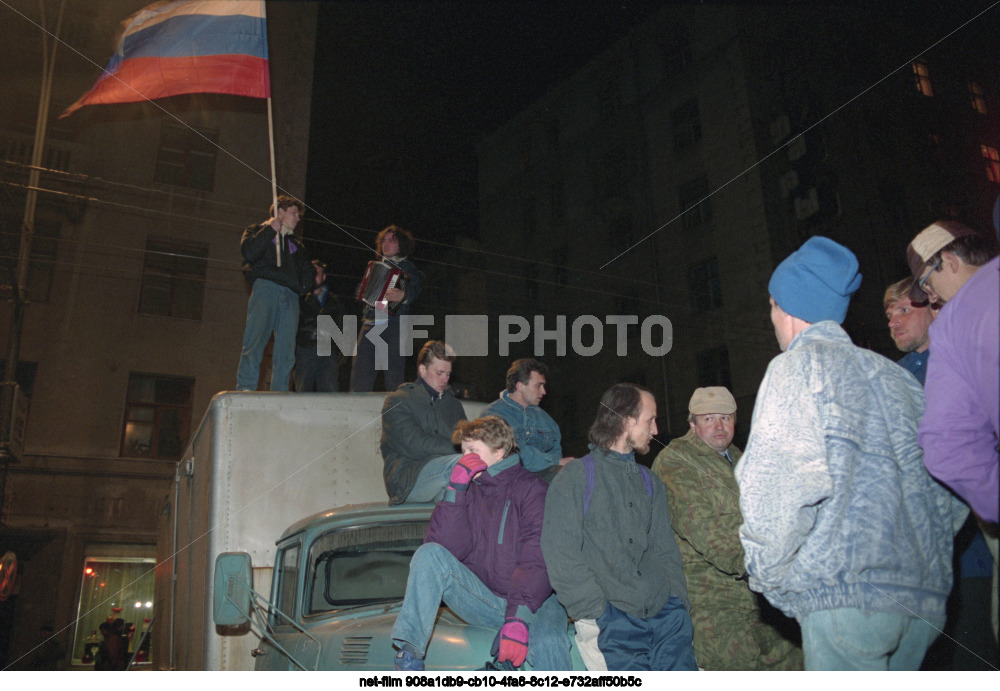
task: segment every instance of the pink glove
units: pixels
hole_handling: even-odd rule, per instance
[[[487,468],[486,463],[476,454],[466,454],[459,459],[458,463],[454,467],[450,479],[449,489],[459,492],[465,492],[468,488],[470,482],[474,476]]]
[[[508,661],[516,667],[520,667],[525,661],[528,651],[528,643],[529,637],[527,625],[520,618],[512,618],[507,620],[500,631],[500,643],[497,658],[498,662]]]

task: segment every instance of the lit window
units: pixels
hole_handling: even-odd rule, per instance
[[[927,64],[922,61],[912,62],[912,68],[916,86],[919,93],[925,96],[930,97],[934,95],[929,76],[929,70]]]
[[[175,185],[205,191],[213,190],[216,162],[217,132],[164,121],[161,130],[160,143],[154,173],[154,180],[159,183]]]
[[[99,626],[106,621],[123,620],[118,626],[122,634],[130,658],[137,650],[136,663],[151,662],[149,638],[142,642],[142,634],[152,621],[154,612],[154,591],[155,545],[135,545],[87,544],[85,550],[76,624],[71,658],[73,664],[93,664],[98,647],[103,640]]]
[[[983,145],[981,145],[981,151],[986,163],[987,175],[990,182],[996,183],[1000,184],[1000,154],[996,148]]]
[[[131,373],[129,380],[121,452],[122,457],[165,459],[175,460],[180,457],[187,442],[190,426],[194,380],[190,379]]]
[[[207,246],[182,244],[154,239],[148,239],[144,259],[143,274],[138,311],[142,314],[147,314],[197,320],[201,320],[208,251]]]
[[[970,80],[968,84],[971,102],[973,109],[982,114],[987,114],[986,106],[982,88],[977,82]]]

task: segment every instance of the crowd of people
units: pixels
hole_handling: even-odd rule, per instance
[[[559,426],[539,405],[545,395],[549,368],[532,358],[516,360],[506,374],[506,387],[481,417],[470,422],[449,385],[456,354],[442,341],[428,341],[417,355],[417,380],[403,384],[397,319],[416,299],[420,286],[409,233],[391,225],[378,235],[375,251],[406,278],[382,298],[396,308],[366,307],[351,375],[352,391],[371,391],[375,372],[385,369],[381,448],[389,503],[435,502],[424,544],[413,556],[404,602],[392,632],[398,670],[422,670],[438,607],[443,603],[467,622],[495,630],[497,663],[534,670],[569,670],[568,619],[587,670],[918,670],[932,642],[946,629],[946,604],[954,581],[968,574],[953,567],[956,534],[963,526],[976,537],[964,545],[954,564],[976,549],[993,561],[992,602],[963,602],[965,610],[990,608],[995,653],[997,642],[997,523],[1000,473],[1000,267],[996,239],[953,221],[938,221],[921,231],[906,249],[912,275],[886,288],[884,306],[892,339],[905,356],[897,363],[855,345],[841,325],[862,279],[855,255],[834,240],[813,236],[775,268],[768,284],[771,320],[781,353],[770,363],[758,391],[745,452],[734,445],[737,403],[730,390],[718,386],[696,388],[689,401],[689,430],[657,453],[651,470],[634,455],[648,452],[657,435],[657,404],[652,391],[631,383],[618,383],[605,390],[589,432],[590,452],[579,459],[563,455]],[[243,254],[254,276],[238,388],[255,389],[262,344],[275,331],[273,390],[287,390],[300,293],[304,325],[311,330],[329,302],[321,263],[311,263],[287,225],[299,221],[300,205],[279,199],[277,214],[244,234]],[[378,354],[367,333],[381,334],[398,348]]]

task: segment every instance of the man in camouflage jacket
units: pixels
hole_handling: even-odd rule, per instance
[[[749,590],[744,574],[744,554],[738,532],[742,519],[739,507],[739,492],[734,475],[734,466],[743,453],[732,442],[735,430],[736,401],[726,387],[709,387],[696,389],[689,404],[689,433],[674,440],[658,455],[651,468],[666,484],[671,524],[681,552],[691,605],[690,612],[694,630],[694,647],[699,666],[707,670],[786,670],[803,668],[802,650],[763,620],[757,595]],[[795,632],[795,623],[769,607],[767,617]]]

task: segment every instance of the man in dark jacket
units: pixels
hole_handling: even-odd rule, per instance
[[[272,217],[266,222],[248,227],[243,233],[240,249],[244,260],[243,271],[252,288],[247,311],[247,319],[237,377],[237,390],[257,390],[261,358],[273,331],[274,337],[270,391],[288,391],[291,371],[295,361],[295,342],[299,312],[299,294],[309,291],[314,285],[315,271],[304,246],[294,233],[304,207],[300,201],[286,196],[278,196],[277,209],[271,208]]]
[[[673,536],[664,484],[635,461],[634,452],[646,453],[656,432],[656,401],[648,390],[627,382],[611,387],[602,397],[595,421],[589,432],[591,454],[568,463],[555,477],[547,494],[541,544],[548,572],[558,597],[576,623],[576,641],[588,670],[697,670],[692,643],[692,627],[681,555]]]
[[[296,340],[294,381],[296,392],[338,392],[339,352],[332,348],[330,335],[324,333],[319,322],[320,315],[342,321],[343,313],[339,298],[331,292],[326,284],[326,264],[318,259],[312,261],[316,272],[314,289],[300,297],[299,322]],[[320,353],[321,346],[330,351]]]
[[[427,341],[418,354],[418,380],[401,386],[386,398],[382,410],[382,434],[380,448],[384,463],[383,476],[391,504],[438,501],[442,498],[453,468],[460,456],[455,450],[451,435],[456,423],[466,419],[464,408],[448,386],[455,354],[444,341]]]
[[[447,491],[435,509],[422,545],[415,553],[411,563],[405,599],[391,635],[398,650],[395,669],[424,670],[424,656],[441,602],[470,624],[498,630],[496,660],[518,667],[528,660],[534,671],[565,671],[571,668],[567,615],[552,590],[539,546],[547,485],[520,465],[511,427],[496,415],[459,423],[452,437],[465,454],[454,466]],[[448,660],[431,661],[447,670]]]
[[[386,292],[384,299],[375,306],[365,306],[351,373],[351,392],[373,392],[378,371],[384,371],[384,391],[393,392],[403,383],[405,358],[402,353],[401,336],[401,319],[409,313],[421,290],[420,274],[415,264],[408,258],[414,250],[415,240],[409,231],[391,224],[376,236],[375,247],[377,260],[403,272],[403,280]]]

